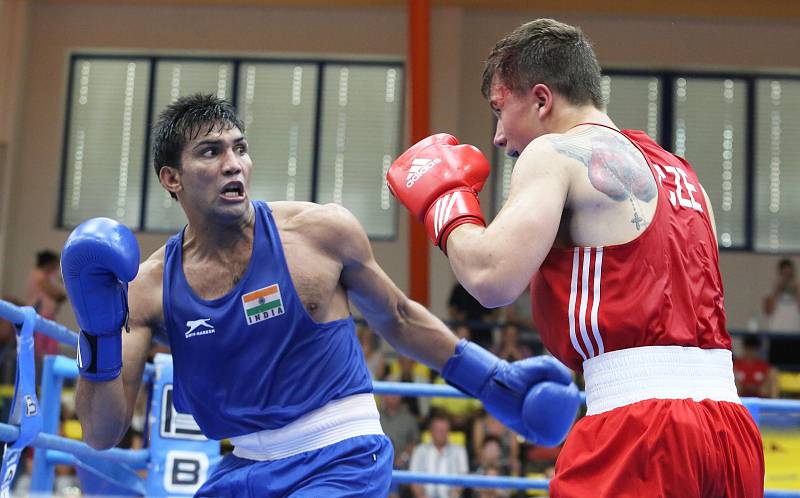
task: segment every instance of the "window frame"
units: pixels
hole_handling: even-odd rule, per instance
[[[329,65],[364,66],[374,66],[397,69],[402,72],[402,84],[398,85],[398,107],[401,111],[397,133],[398,153],[402,151],[406,120],[405,83],[407,76],[407,65],[404,58],[387,56],[361,59],[342,57],[298,57],[287,55],[246,56],[217,54],[211,55],[190,55],[167,52],[155,54],[151,53],[121,52],[108,53],[88,51],[76,51],[69,54],[65,99],[66,103],[63,128],[58,205],[55,228],[69,230],[75,227],[65,222],[65,202],[69,155],[70,124],[73,112],[72,94],[77,60],[124,60],[135,59],[147,62],[150,66],[147,94],[146,127],[144,139],[145,152],[143,162],[141,194],[138,226],[130,227],[135,233],[173,234],[175,229],[146,229],[147,219],[147,199],[150,177],[153,173],[151,164],[152,158],[151,142],[152,138],[152,123],[157,111],[155,107],[155,90],[159,61],[173,62],[177,61],[198,62],[231,63],[233,72],[231,86],[230,99],[235,109],[239,110],[240,66],[247,63],[312,64],[317,65],[316,110],[315,108],[311,173],[311,199],[307,202],[317,202],[318,192],[321,128],[323,105],[325,67]],[[392,219],[392,234],[387,236],[368,235],[371,241],[395,241],[399,236],[399,210],[396,199],[391,201],[395,203]]]

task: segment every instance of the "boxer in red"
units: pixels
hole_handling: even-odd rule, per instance
[[[523,24],[496,44],[486,61],[482,90],[498,120],[494,144],[518,159],[512,175],[509,198],[492,223],[486,226],[477,197],[489,172],[488,162],[478,150],[444,134],[431,136],[406,151],[390,168],[387,181],[397,198],[425,224],[433,243],[445,251],[460,283],[487,308],[510,304],[530,285],[535,319],[546,348],[573,370],[584,372],[588,412],[572,430],[559,457],[550,492],[554,498],[664,497],[668,498],[763,497],[763,449],[757,427],[735,391],[711,203],[690,164],[665,150],[640,131],[620,130],[605,113],[600,90],[601,71],[590,43],[578,28],[545,18]]]

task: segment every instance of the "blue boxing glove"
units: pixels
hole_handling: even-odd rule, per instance
[[[442,371],[444,379],[467,394],[481,400],[487,411],[504,424],[529,441],[542,446],[556,446],[564,440],[574,420],[580,404],[579,392],[568,369],[556,359],[546,356],[537,356],[510,363],[501,359],[474,343],[462,339],[457,345],[455,353],[446,363]]]
[[[66,289],[80,328],[77,360],[80,373],[83,377],[93,381],[110,381],[120,375],[122,364],[122,345],[121,329],[126,323],[128,311],[127,298],[127,284],[137,275],[140,255],[138,244],[132,232],[124,225],[108,218],[95,218],[86,221],[74,229],[65,243],[61,258],[62,273]]]

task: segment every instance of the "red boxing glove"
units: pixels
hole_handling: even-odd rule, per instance
[[[420,221],[424,223],[431,241],[446,253],[446,240],[454,228],[464,223],[472,223],[485,226],[485,221],[480,209],[478,195],[489,175],[490,168],[487,158],[473,145],[460,145],[457,139],[451,135],[442,133],[427,137],[410,148],[394,161],[387,174],[387,181],[391,191],[406,208]]]

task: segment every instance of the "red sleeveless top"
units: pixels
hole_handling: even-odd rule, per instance
[[[581,371],[584,360],[609,351],[645,346],[692,346],[704,349],[730,349],[730,337],[726,329],[722,280],[719,271],[718,250],[708,211],[698,178],[688,162],[666,151],[641,131],[621,130],[643,154],[656,180],[658,191],[657,207],[652,221],[636,239],[624,244],[601,247],[553,248],[530,283],[534,317],[545,347],[556,357],[572,369]]]

